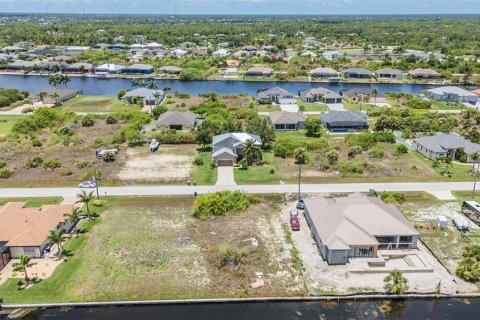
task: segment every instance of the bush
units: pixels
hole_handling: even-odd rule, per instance
[[[80,161],[76,163],[76,167],[79,169],[82,169],[87,167],[91,167],[93,164],[93,162],[89,161]]]
[[[237,191],[221,191],[214,193],[209,193],[198,196],[195,200],[193,208],[193,216],[200,220],[206,220],[213,216],[222,216],[230,214],[239,213],[245,211],[252,204],[259,203],[259,198]]]
[[[102,172],[98,170],[96,171],[92,170],[88,170],[84,175],[79,178],[83,181],[92,180],[95,175],[98,181],[102,176]]]
[[[408,149],[405,145],[401,144],[398,144],[395,149],[394,151],[394,155],[396,156],[400,156],[408,153]]]
[[[238,268],[243,263],[246,256],[246,253],[238,248],[237,246],[231,244],[227,244],[222,246],[217,249],[217,256],[219,260],[219,266],[223,268],[223,267]]]
[[[63,126],[65,127],[61,127],[58,131],[58,133],[62,135],[66,135],[70,136],[74,134],[74,129],[69,126]]]
[[[461,278],[467,281],[478,281],[480,277],[480,267],[479,263],[476,258],[467,257],[466,258],[462,258],[456,270],[456,275]]]
[[[158,105],[160,106],[155,106],[152,110],[152,116],[156,119],[158,119],[162,114],[167,112],[168,110],[168,108],[167,107],[163,105]]]
[[[1,160],[0,161],[0,169],[2,169],[6,167],[7,166],[6,162],[5,162]]]
[[[244,158],[243,160],[242,158],[241,162],[240,160],[238,164],[240,165],[241,169],[246,170],[248,169],[249,165],[248,160]]]
[[[195,165],[200,166],[204,164],[203,158],[199,155],[198,155],[194,158],[193,163]]]
[[[275,169],[271,168],[270,170],[270,174],[275,174]]]
[[[122,89],[118,91],[117,96],[118,99],[121,100],[123,96],[127,93],[127,90]]]
[[[401,204],[405,202],[406,200],[405,196],[403,193],[393,192],[384,192],[381,196],[382,201],[383,201],[386,203],[392,203]]]
[[[70,176],[74,173],[73,172],[69,167],[66,167],[62,168],[60,172],[61,176]]]
[[[3,168],[1,169],[0,170],[0,179],[7,179],[11,177],[13,173],[12,171],[11,171],[7,168]]]
[[[343,177],[347,177],[364,174],[364,170],[367,165],[366,162],[356,159],[351,159],[353,160],[348,160],[340,164],[340,165],[339,169],[342,176]]]
[[[89,114],[86,115],[82,117],[84,118],[81,119],[81,123],[83,127],[90,127],[94,126],[95,122],[94,117]]]
[[[348,154],[348,158],[353,158],[358,155],[362,154],[362,147],[358,146],[354,146],[350,148],[349,149]]]
[[[112,152],[105,152],[102,157],[102,160],[105,162],[114,162],[115,160],[115,154]]]
[[[93,201],[91,202],[93,206],[98,207],[102,207],[103,205],[103,201],[99,199],[93,199],[95,200],[91,200]]]
[[[275,157],[286,158],[292,158],[294,154],[294,150],[298,148],[305,148],[308,152],[324,150],[328,148],[328,141],[326,138],[310,139],[302,139],[302,140],[286,137],[288,138],[278,138],[275,143],[273,150]]]
[[[43,163],[43,168],[53,170],[61,167],[61,163],[58,160],[54,159]]]
[[[31,159],[30,159],[25,162],[25,167],[28,168],[36,168],[40,167],[43,163],[43,159],[40,157],[35,157]]]
[[[196,137],[195,133],[190,131],[186,132],[178,132],[175,130],[162,130],[164,131],[152,133],[154,134],[151,135],[158,140],[161,144],[195,144],[196,142]]]
[[[41,141],[37,139],[33,139],[35,140],[32,140],[32,146],[35,147],[41,147],[43,145]]]
[[[368,150],[368,153],[369,157],[373,158],[377,158],[379,159],[384,157],[385,153],[385,149],[384,147],[380,145],[376,145]]]
[[[328,152],[326,156],[327,156],[327,159],[330,165],[334,165],[334,164],[338,163],[339,158],[339,154],[336,150],[332,150]]]
[[[108,115],[105,121],[106,121],[106,124],[110,124],[109,125],[117,123],[117,119],[113,116],[112,115]]]

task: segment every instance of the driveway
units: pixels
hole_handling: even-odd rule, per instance
[[[345,109],[343,104],[341,103],[338,103],[334,104],[327,104],[327,108],[328,107],[330,111],[346,111],[346,109]]]
[[[298,113],[299,112],[299,108],[297,104],[281,104],[279,105],[282,111]]]
[[[216,185],[219,186],[232,186],[236,185],[234,178],[233,166],[220,166],[217,168],[217,172],[218,176]]]

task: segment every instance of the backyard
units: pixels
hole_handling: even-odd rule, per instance
[[[104,113],[115,112],[130,109],[136,106],[129,106],[125,104],[120,100],[116,97],[104,96],[87,96],[81,95],[67,101],[62,104],[61,108],[65,111],[70,112],[93,113]]]
[[[10,115],[0,115],[0,137],[3,137],[9,134],[15,122],[22,116]]]
[[[73,301],[102,301],[125,300],[268,296],[286,296],[303,295],[305,291],[302,274],[287,242],[287,237],[279,214],[278,199],[266,198],[243,213],[202,221],[195,220],[191,215],[192,197],[148,197],[144,198],[108,198],[101,209],[100,218],[91,222],[83,221],[81,227],[84,231],[80,237],[68,240],[64,246],[73,253],[66,263],[61,264],[51,277],[24,291],[17,290],[17,280],[11,279],[0,287],[0,294],[6,304]],[[220,266],[219,249],[227,244],[243,248],[248,252],[240,265],[234,268]],[[264,287],[252,290],[250,283],[254,281],[257,272],[263,273]],[[258,240],[258,248],[252,244],[251,238]]]

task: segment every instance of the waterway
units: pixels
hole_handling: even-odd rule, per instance
[[[263,88],[269,88],[277,86],[283,88],[292,93],[297,93],[298,91],[316,87],[324,87],[338,93],[342,90],[347,90],[362,87],[369,87],[378,89],[381,93],[394,92],[411,93],[418,94],[423,90],[432,88],[432,85],[422,84],[392,84],[376,83],[372,84],[364,83],[343,83],[339,84],[323,83],[294,82],[250,81],[191,81],[169,80],[156,80],[158,88],[163,88],[167,86],[171,87],[173,92],[177,91],[189,93],[191,95],[196,95],[207,92],[216,92],[217,94],[224,95],[245,93],[249,95],[256,95],[257,90]],[[104,79],[100,79],[93,77],[72,77],[68,87],[73,89],[82,90],[86,95],[105,96],[115,96],[120,89],[131,89],[131,80],[123,78]],[[48,81],[48,77],[40,76],[0,75],[0,88],[15,88],[21,90],[26,90],[33,94],[49,87]]]
[[[380,319],[390,320],[396,319],[423,320],[421,319],[444,320],[452,319],[459,320],[472,320],[480,318],[480,300],[476,299],[465,300],[450,299],[436,300],[377,301],[336,302],[263,302],[172,305],[148,305],[97,307],[84,307],[43,309],[35,311],[20,319],[29,320],[42,320],[46,319],[65,320],[91,320],[95,319],[118,320],[145,320],[149,319],[174,320],[194,319],[199,320],[285,320],[301,320],[305,319],[326,320],[357,319],[361,320]]]

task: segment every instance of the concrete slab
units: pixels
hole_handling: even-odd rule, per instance
[[[330,109],[328,110],[335,111],[346,111],[346,110],[343,104],[342,103],[339,103],[335,104],[327,104],[327,107]]]
[[[456,197],[454,197],[450,191],[426,191],[436,197],[437,199],[442,200],[447,200],[445,201],[452,200],[457,200]]]
[[[234,177],[234,170],[232,166],[221,166],[217,168],[218,177],[217,178],[216,186],[235,186],[236,184]]]
[[[299,109],[298,105],[294,104],[290,104],[286,105],[284,104],[280,104],[282,105],[279,105],[282,111],[291,112],[299,113]]]

